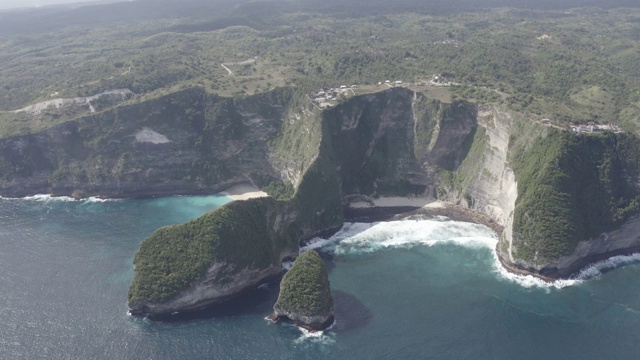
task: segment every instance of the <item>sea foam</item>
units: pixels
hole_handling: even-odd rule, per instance
[[[318,238],[311,240],[307,246],[303,247],[302,251],[309,249],[319,249],[332,252],[337,255],[350,255],[372,253],[387,248],[409,248],[417,246],[434,246],[440,244],[450,244],[477,249],[490,249],[493,259],[492,270],[500,279],[513,282],[525,288],[561,288],[581,283],[584,276],[573,279],[548,282],[531,275],[520,275],[509,272],[501,265],[496,252],[498,237],[494,231],[483,225],[449,220],[446,218],[441,217],[434,219],[408,219],[397,221],[370,223],[345,223],[341,230],[329,239]]]
[[[99,198],[97,197],[88,197],[90,198],[85,198],[78,200],[80,201],[94,203],[103,203],[108,202],[119,201],[120,199]]]
[[[335,324],[335,323],[330,327],[323,331],[310,331],[301,327],[295,327],[303,334],[294,341],[295,344],[313,343],[317,344],[328,345],[335,343],[334,333],[330,331]]]
[[[50,195],[46,194],[38,194],[36,195],[20,198],[22,200],[41,201],[45,202],[50,201],[56,201],[69,202],[76,201],[78,200],[71,197],[65,196],[54,197]]]
[[[50,202],[78,202],[97,203],[101,203],[114,201],[118,201],[120,199],[105,199],[97,197],[92,197],[77,199],[72,197],[64,196],[52,196],[48,194],[39,194],[20,198],[4,197],[0,196],[0,200],[25,200],[29,201]]]
[[[583,280],[593,279],[593,278],[597,277],[608,270],[614,269],[622,266],[640,262],[640,253],[636,253],[629,255],[624,255],[614,256],[610,258],[597,262],[586,267],[581,270],[576,277],[576,279]]]

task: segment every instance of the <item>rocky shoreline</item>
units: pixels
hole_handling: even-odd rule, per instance
[[[470,209],[446,203],[439,207],[393,206],[352,207],[348,205],[344,207],[345,222],[358,222],[367,223],[400,220],[415,216],[424,216],[428,217],[443,216],[455,221],[461,221],[482,224],[501,234],[505,228],[488,216]],[[152,190],[146,189],[135,189],[124,192],[120,189],[109,192],[101,191],[100,194],[82,191],[58,191],[48,194],[53,197],[60,197],[67,196],[77,200],[86,199],[90,197],[101,199],[146,199],[167,196],[201,196],[214,194],[229,195],[223,192],[238,186],[250,186],[245,182],[235,182],[208,189],[181,189],[174,186],[168,186],[162,189],[156,188]],[[550,283],[560,280],[573,278],[586,268],[599,262],[615,256],[627,256],[636,253],[640,253],[640,245],[631,248],[619,249],[585,257],[563,269],[551,268],[538,270],[519,266],[505,261],[502,257],[498,256],[501,265],[509,272],[520,275],[530,275]],[[341,228],[333,228],[309,236],[301,241],[302,246],[313,237],[329,238],[338,232]],[[22,192],[18,193],[2,194],[7,198],[19,198],[39,195],[43,193]],[[198,311],[214,304],[208,303],[187,311]],[[252,184],[250,192],[258,191]],[[242,196],[233,200],[242,200]],[[269,279],[274,282],[279,279]],[[237,191],[232,193],[237,196]]]
[[[502,233],[504,227],[494,221],[494,220],[487,216],[469,209],[449,204],[443,204],[443,207],[422,207],[418,208],[409,206],[385,207],[373,207],[361,208],[345,207],[345,222],[358,222],[369,223],[376,222],[400,220],[408,218],[412,216],[443,216],[455,221],[461,221],[481,224],[490,228],[498,234]]]
[[[566,280],[575,278],[578,275],[584,270],[600,262],[616,256],[629,256],[635,254],[640,253],[640,246],[624,249],[620,249],[599,254],[587,256],[575,262],[568,267],[560,270],[556,268],[547,269],[543,269],[539,272],[534,272],[534,269],[529,269],[515,266],[506,262],[499,256],[498,257],[502,266],[510,272],[520,275],[530,275],[550,283],[560,280]],[[610,268],[601,270],[603,273],[614,269],[616,268]]]
[[[470,209],[450,204],[443,204],[443,207],[427,207],[417,208],[408,206],[388,207],[345,207],[345,222],[362,222],[367,223],[400,220],[415,216],[444,216],[452,220],[482,224],[490,228],[498,234],[504,232],[504,227],[499,224],[489,217]],[[568,267],[562,269],[552,268],[540,270],[522,267],[505,261],[502,257],[498,256],[501,265],[508,271],[514,274],[526,276],[530,275],[549,283],[573,278],[581,273],[584,269],[597,263],[615,256],[628,256],[640,252],[640,245],[630,248],[613,250],[604,253],[587,256],[573,263]]]

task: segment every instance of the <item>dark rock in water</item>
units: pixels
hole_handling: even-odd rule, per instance
[[[324,263],[316,251],[310,250],[303,253],[297,258],[289,272],[284,276],[280,286],[280,293],[274,308],[274,313],[269,317],[273,320],[285,318],[291,320],[296,325],[312,330],[324,330],[333,323],[333,300],[327,273]]]

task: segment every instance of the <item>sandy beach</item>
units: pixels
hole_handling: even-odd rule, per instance
[[[260,190],[252,184],[248,183],[234,185],[219,194],[227,196],[235,200],[245,200],[253,198],[266,197],[268,196],[268,194]]]
[[[380,197],[372,200],[372,203],[364,201],[352,202],[349,206],[353,208],[387,207],[412,207],[421,208],[425,207],[430,208],[441,208],[445,207],[445,204],[439,201],[434,201],[433,199],[423,198],[395,197]]]

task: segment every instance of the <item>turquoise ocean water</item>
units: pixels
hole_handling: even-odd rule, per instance
[[[376,224],[348,224],[330,240],[319,240],[308,246],[320,250],[327,261],[336,304],[336,325],[322,335],[310,336],[291,326],[272,324],[265,320],[277,295],[277,285],[266,286],[247,296],[202,314],[170,322],[155,322],[127,316],[126,293],[133,273],[132,258],[140,242],[160,226],[183,222],[229,201],[226,197],[207,196],[115,201],[61,201],[43,197],[16,200],[0,199],[0,359],[637,359],[640,348],[640,266],[634,257],[619,258],[584,272],[582,279],[551,286],[530,278],[511,276],[498,269],[492,249],[497,236],[484,226],[438,219],[418,219]],[[602,267],[627,265],[601,275]]]

